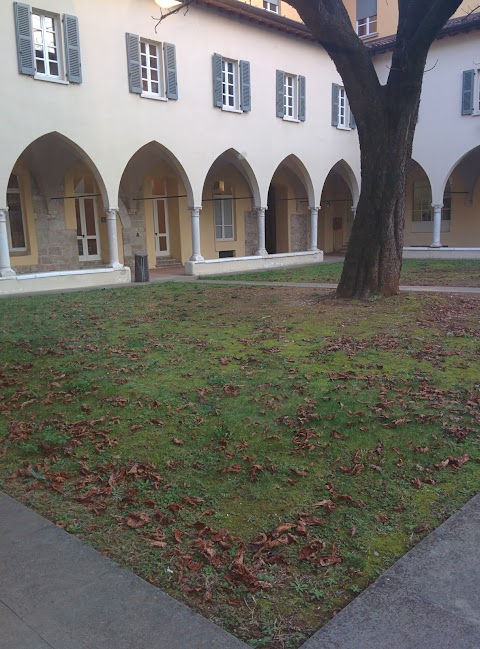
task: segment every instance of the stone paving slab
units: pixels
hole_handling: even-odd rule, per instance
[[[0,649],[246,649],[247,645],[227,633],[214,624],[86,545],[7,496],[0,492]]]
[[[6,606],[0,602],[0,649],[51,649],[51,647],[34,631],[13,612]]]
[[[302,649],[480,649],[480,496],[479,494],[407,554],[303,645]]]

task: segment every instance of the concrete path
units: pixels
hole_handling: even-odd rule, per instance
[[[330,283],[323,283],[305,282],[301,283],[273,281],[268,282],[256,281],[234,280],[216,280],[192,278],[179,276],[174,278],[170,277],[168,281],[196,281],[201,284],[237,285],[246,286],[286,287],[295,288],[305,288],[335,290],[338,284]],[[451,294],[452,293],[480,294],[480,287],[430,286],[400,286],[400,291],[405,292],[434,292]],[[161,281],[167,281],[166,277]]]
[[[0,649],[247,649],[247,645],[231,636],[217,626],[110,560],[22,505],[0,492]]]
[[[247,649],[247,645],[158,590],[20,504],[0,492],[0,649]],[[303,645],[301,649],[480,649],[480,494],[413,549],[361,595]]]
[[[480,649],[480,494],[408,553],[332,620],[303,645],[302,649]]]

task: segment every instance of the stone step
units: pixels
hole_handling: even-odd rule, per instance
[[[158,268],[174,266],[180,266],[182,265],[180,261],[178,259],[170,257],[157,257],[156,260],[156,267]]]

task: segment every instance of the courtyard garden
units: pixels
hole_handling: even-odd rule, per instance
[[[429,260],[407,259],[403,261],[400,284],[410,286],[422,285],[431,286],[447,286],[480,287],[480,260]],[[331,283],[335,284],[339,282],[343,265],[341,261],[286,269],[282,269],[267,271],[256,271],[219,276],[214,279],[231,280],[313,283]],[[213,279],[206,276],[201,279]]]
[[[480,295],[403,294],[391,299],[358,303],[335,300],[330,292],[307,288],[196,284],[173,283],[0,300],[0,488],[156,586],[189,605],[253,647],[294,649],[420,540],[479,491],[480,482]],[[297,281],[334,281],[335,264],[293,271]],[[478,265],[458,273],[478,286]],[[299,278],[318,269],[332,277]]]

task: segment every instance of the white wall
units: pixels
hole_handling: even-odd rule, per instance
[[[462,71],[480,68],[480,43],[478,30],[466,34],[442,39],[434,43],[429,53],[424,78],[419,117],[414,141],[413,158],[423,167],[431,182],[433,203],[442,203],[444,187],[453,169],[463,156],[480,144],[480,115],[461,116],[462,86]],[[378,74],[382,84],[386,81],[391,60],[389,55],[383,55],[374,58]]]
[[[184,169],[192,188],[191,202],[200,206],[204,180],[213,161],[225,150],[233,148],[247,160],[258,182],[262,205],[266,207],[268,187],[275,169],[286,156],[294,153],[301,161],[312,178],[315,203],[319,204],[323,183],[331,167],[341,159],[346,160],[359,180],[358,140],[355,131],[340,131],[330,125],[331,84],[340,80],[330,60],[322,49],[310,43],[193,7],[163,21],[155,34],[153,16],[160,12],[152,0],[38,0],[34,7],[61,14],[70,12],[79,18],[83,83],[65,85],[36,80],[18,73],[12,1],[2,0],[0,7],[2,78],[4,93],[0,126],[0,196],[5,197],[8,178],[15,162],[25,148],[37,138],[56,130],[82,148],[96,167],[105,184],[107,200],[111,207],[118,207],[118,190],[122,174],[131,156],[146,143],[156,140],[172,152]],[[149,39],[174,43],[176,47],[179,91],[179,100],[164,102],[142,98],[129,92],[125,40],[126,31]],[[251,61],[252,112],[243,114],[228,113],[213,107],[212,56],[214,52],[236,59]],[[275,117],[275,72],[276,68],[307,77],[306,123],[289,123]]]

